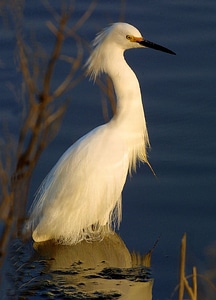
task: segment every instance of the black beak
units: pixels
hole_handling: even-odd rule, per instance
[[[169,49],[154,43],[147,40],[144,40],[139,42],[137,42],[145,47],[150,48],[161,51],[167,53],[174,55],[176,55],[176,53],[170,50]]]

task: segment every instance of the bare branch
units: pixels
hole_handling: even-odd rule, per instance
[[[8,243],[16,231],[20,220],[22,221],[24,217],[29,185],[34,168],[42,152],[57,132],[64,114],[69,102],[68,98],[60,102],[54,101],[72,88],[81,80],[82,75],[76,77],[76,73],[80,66],[83,56],[83,41],[75,31],[85,22],[92,12],[96,4],[96,1],[92,1],[89,6],[89,11],[86,11],[72,29],[68,24],[74,8],[73,4],[69,6],[63,0],[60,14],[56,12],[51,3],[44,1],[44,4],[50,13],[56,24],[49,20],[47,23],[48,27],[55,37],[55,42],[51,54],[47,56],[47,52],[42,52],[42,46],[39,50],[39,42],[35,41],[34,50],[23,38],[22,26],[23,18],[22,10],[24,2],[20,0],[18,6],[11,2],[12,8],[12,15],[14,19],[18,53],[19,69],[23,78],[22,88],[25,107],[23,122],[19,133],[15,156],[15,168],[13,172],[8,172],[11,162],[0,160],[0,183],[2,187],[0,207],[0,218],[3,222],[4,226],[1,233],[0,240],[1,265],[4,259]],[[66,38],[73,39],[76,43],[76,56],[67,58],[67,62],[70,70],[55,89],[51,89],[54,72],[58,62],[66,57],[62,55],[62,50]],[[46,58],[48,58],[48,62],[44,63]],[[41,58],[43,58],[43,62],[41,66]]]
[[[75,59],[71,59],[71,66],[70,71],[61,84],[59,84],[59,85],[53,93],[53,97],[55,98],[60,97],[63,93],[67,91],[72,87],[78,83],[83,76],[79,76],[79,78],[75,79],[74,80],[74,76],[76,72],[79,68],[83,57],[83,48],[80,43],[77,42],[77,56]],[[73,78],[73,82],[72,80]]]
[[[93,2],[92,0],[89,6],[81,17],[71,29],[74,33],[75,32],[82,26],[83,26],[83,25],[91,15],[95,8],[97,4],[97,0],[93,0]]]
[[[41,101],[48,100],[47,95],[49,95],[50,90],[50,86],[51,80],[56,62],[59,57],[64,39],[64,29],[69,17],[65,12],[61,17],[58,30],[57,29],[56,41],[51,57],[49,61],[47,69],[44,77],[43,90],[43,91],[45,98],[41,98]]]

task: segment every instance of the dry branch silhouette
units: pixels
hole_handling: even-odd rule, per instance
[[[14,23],[16,35],[17,51],[19,70],[22,75],[23,97],[23,107],[25,107],[23,114],[23,120],[19,131],[19,135],[17,145],[12,144],[15,151],[14,157],[15,164],[12,163],[12,159],[8,153],[1,155],[0,166],[0,182],[1,186],[0,213],[1,228],[0,243],[0,266],[2,266],[6,255],[9,243],[13,237],[17,236],[20,226],[25,218],[25,213],[29,187],[33,171],[41,154],[57,133],[61,123],[62,118],[68,106],[69,99],[64,95],[78,83],[82,79],[83,75],[77,74],[83,59],[83,41],[76,32],[87,20],[96,6],[97,1],[91,1],[87,9],[80,18],[75,25],[71,26],[69,21],[73,17],[74,7],[65,1],[62,2],[61,12],[57,12],[48,1],[44,2],[46,8],[50,13],[50,20],[48,20],[47,25],[55,40],[53,48],[50,54],[46,53],[47,60],[44,62],[44,51],[32,51],[30,44],[25,41],[22,27],[24,2],[19,1],[20,6],[15,4],[11,6],[11,13]],[[68,65],[68,72],[59,84],[53,88],[53,82],[55,70],[58,62],[63,59]],[[62,58],[62,54],[65,40],[69,38],[73,40],[76,51],[76,55]],[[43,56],[43,64],[40,63]],[[61,97],[61,102],[57,100]]]

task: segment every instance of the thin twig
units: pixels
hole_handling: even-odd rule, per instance
[[[194,299],[197,299],[197,271],[195,266],[194,265],[193,270],[192,276],[193,274],[192,278],[193,286],[193,291]]]
[[[184,284],[185,270],[185,266],[186,248],[186,234],[185,232],[181,241],[180,259],[179,277],[179,291],[178,300],[182,300],[184,295]]]

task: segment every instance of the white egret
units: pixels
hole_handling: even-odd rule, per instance
[[[32,207],[27,227],[32,230],[33,241],[40,242],[52,239],[65,244],[74,244],[83,240],[93,240],[102,238],[105,233],[111,231],[113,224],[119,224],[121,220],[121,195],[128,172],[136,168],[136,164],[138,160],[148,164],[147,151],[149,141],[139,84],[135,74],[124,59],[124,51],[131,48],[151,48],[171,54],[176,54],[169,49],[145,40],[137,29],[128,23],[114,23],[96,36],[93,45],[94,49],[86,64],[88,74],[94,79],[101,73],[106,73],[111,79],[113,83],[117,100],[117,107],[115,115],[109,122],[96,128],[81,138],[65,152],[42,183]]]

